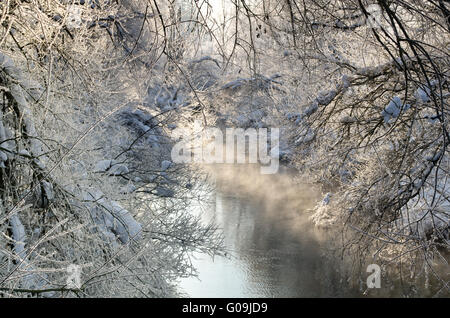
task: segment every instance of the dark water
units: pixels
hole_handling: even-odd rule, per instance
[[[313,226],[310,220],[311,209],[321,196],[317,190],[308,185],[297,185],[287,173],[276,175],[260,175],[257,169],[246,166],[216,167],[212,174],[215,179],[216,189],[212,196],[212,203],[198,208],[206,222],[213,219],[223,231],[229,255],[212,259],[208,255],[196,254],[192,259],[193,264],[198,270],[199,276],[180,280],[180,291],[192,297],[361,297],[367,289],[365,280],[351,281],[344,274],[345,266],[341,260],[330,256],[328,242],[334,238]],[[399,296],[398,291],[383,286],[376,292],[378,296]]]

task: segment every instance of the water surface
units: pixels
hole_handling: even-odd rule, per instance
[[[229,252],[227,257],[216,257],[212,260],[208,255],[196,254],[192,260],[199,273],[198,278],[189,278],[181,280],[180,288],[191,297],[295,297],[354,296],[362,294],[357,290],[342,289],[343,279],[327,256],[327,249],[321,242],[323,238],[321,231],[313,226],[310,220],[311,209],[320,197],[320,193],[310,185],[297,185],[286,171],[276,175],[261,175],[256,166],[216,166],[212,174],[216,187],[211,205],[202,208],[204,220],[214,220],[224,233],[225,245]]]
[[[382,276],[382,289],[367,290],[366,279],[369,273],[363,272],[358,274],[359,279],[348,275],[352,271],[348,260],[338,258],[335,253],[331,253],[331,242],[339,242],[340,236],[314,227],[310,219],[314,205],[324,196],[319,190],[305,181],[293,179],[293,174],[285,169],[274,175],[261,175],[258,167],[253,165],[217,165],[209,169],[214,187],[210,204],[204,203],[193,207],[193,213],[200,213],[205,222],[214,221],[223,232],[225,246],[229,252],[225,258],[217,256],[213,259],[206,254],[195,254],[191,260],[198,272],[199,276],[180,280],[180,291],[190,297],[358,297],[366,296],[397,297],[428,297],[436,295],[445,297],[448,293],[440,291],[439,282],[431,280],[425,284],[420,280],[411,284],[392,280],[391,284]],[[448,265],[443,265],[439,274],[448,275]]]

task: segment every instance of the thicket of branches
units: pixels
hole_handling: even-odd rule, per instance
[[[418,1],[336,2],[324,10],[323,3],[314,0],[309,7],[302,8],[292,2],[299,11],[288,9],[294,22],[293,43],[295,34],[327,32],[327,50],[318,58],[335,65],[333,79],[334,87],[320,91],[300,116],[301,136],[297,141],[302,149],[308,148],[312,155],[302,152],[300,162],[323,172],[327,181],[336,181],[340,190],[335,194],[330,207],[320,207],[315,216],[317,222],[343,222],[346,230],[343,242],[348,248],[357,246],[358,256],[382,263],[406,263],[414,268],[414,275],[426,272],[442,281],[443,291],[448,291],[447,278],[436,275],[432,267],[437,263],[445,263],[449,245],[450,188],[447,182],[449,171],[449,59],[448,51],[450,26],[448,4],[441,1]],[[300,26],[309,26],[316,31],[301,30]],[[369,10],[375,3],[377,12]]]
[[[437,275],[434,270],[436,264],[447,264],[449,237],[450,188],[447,181],[449,174],[449,54],[450,6],[447,1],[382,1],[294,0],[257,2],[237,0],[228,2],[222,17],[198,17],[197,24],[207,24],[213,57],[221,71],[213,86],[205,89],[212,97],[205,97],[205,107],[222,123],[244,127],[283,127],[284,138],[281,142],[282,155],[334,192],[325,203],[319,205],[313,219],[319,225],[345,226],[341,241],[360,262],[370,261],[382,264],[406,264],[413,277],[425,272],[441,281],[444,291],[448,291],[448,278]],[[205,7],[218,5],[204,1]]]
[[[167,88],[173,78],[167,74],[168,65],[161,57],[177,39],[170,39],[161,21],[151,17],[166,14],[171,17],[170,6],[136,1],[8,1],[0,2],[0,80],[1,96],[0,125],[0,234],[0,296],[49,297],[130,296],[159,297],[177,294],[175,279],[195,273],[189,259],[192,250],[215,254],[220,250],[220,237],[213,225],[206,225],[188,211],[190,200],[203,198],[206,189],[199,188],[196,174],[176,167],[170,162],[171,139],[168,134],[170,124],[176,122],[175,108],[176,101]],[[80,285],[72,285],[68,279],[74,272],[73,265],[79,266],[81,275]]]

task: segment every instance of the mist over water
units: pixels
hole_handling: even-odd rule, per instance
[[[191,297],[285,297],[354,296],[362,295],[359,290],[344,288],[345,282],[338,270],[339,264],[334,263],[327,255],[324,233],[313,226],[309,218],[310,210],[321,196],[319,190],[309,185],[297,185],[286,169],[275,175],[260,175],[258,165],[216,165],[209,168],[216,187],[212,202],[208,207],[198,207],[205,221],[214,220],[223,231],[226,247],[229,251],[229,255],[212,259],[206,255],[196,254],[192,261],[199,273],[199,278],[181,279],[180,290]]]
[[[365,271],[365,267],[358,269],[339,251],[341,235],[330,229],[326,230],[315,227],[310,219],[312,207],[324,197],[317,186],[293,178],[299,175],[294,171],[282,166],[278,174],[266,175],[261,174],[258,164],[219,164],[203,166],[209,173],[213,190],[210,203],[201,202],[192,207],[192,213],[200,214],[206,223],[214,221],[223,233],[227,255],[211,257],[205,254],[196,254],[190,259],[198,272],[198,277],[180,279],[179,290],[181,294],[190,297],[222,297],[226,298],[249,297],[401,297],[420,297],[443,296],[439,282],[432,275],[427,283],[422,277],[412,284],[397,278],[397,274],[381,272],[381,288],[368,289],[366,280],[369,274]],[[436,267],[442,277],[448,276],[448,267],[444,265]]]

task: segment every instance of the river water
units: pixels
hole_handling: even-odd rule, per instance
[[[312,208],[321,195],[318,191],[309,186],[294,185],[288,173],[262,176],[256,166],[217,166],[212,174],[216,186],[211,203],[206,207],[200,207],[204,221],[214,220],[224,233],[224,242],[228,252],[228,256],[212,258],[206,255],[196,254],[191,260],[199,272],[198,279],[194,277],[180,280],[181,291],[192,297],[302,297],[325,296],[355,296],[360,294],[359,290],[342,289],[342,278],[326,257],[326,251],[321,244],[322,233],[310,223],[308,209]]]
[[[323,230],[317,229],[310,221],[311,209],[323,195],[312,186],[293,181],[290,173],[285,170],[276,175],[261,175],[257,166],[243,165],[220,165],[210,170],[211,177],[215,186],[210,203],[193,207],[196,213],[200,213],[205,222],[214,221],[224,233],[224,242],[228,252],[226,257],[212,257],[202,254],[195,254],[191,260],[198,272],[198,277],[182,278],[179,284],[180,292],[190,297],[361,297],[367,289],[365,280],[360,279],[356,284],[348,278],[345,270],[347,266],[341,259],[331,256],[329,241],[335,239]],[[400,289],[392,285],[388,290],[382,289],[378,291],[378,296],[402,295]]]

